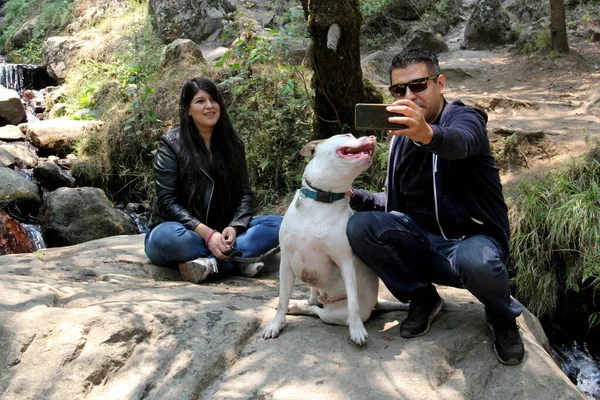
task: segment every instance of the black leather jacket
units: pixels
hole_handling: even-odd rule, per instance
[[[161,136],[154,163],[154,168],[156,195],[154,207],[149,227],[153,228],[160,223],[168,221],[179,222],[192,231],[201,223],[206,223],[211,208],[211,203],[214,187],[213,181],[206,171],[202,170],[204,178],[198,185],[199,190],[193,203],[200,205],[201,215],[194,215],[185,208],[186,201],[182,191],[182,176],[179,164],[179,129],[176,128]],[[240,191],[241,195],[237,208],[233,212],[228,226],[238,227],[238,234],[248,229],[254,211],[255,197],[251,189],[248,174],[245,168],[242,187]],[[219,227],[210,227],[217,230]]]

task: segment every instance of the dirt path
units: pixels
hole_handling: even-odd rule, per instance
[[[506,191],[510,194],[522,179],[532,179],[546,173],[567,161],[570,157],[584,154],[595,141],[600,141],[600,45],[578,37],[569,37],[572,52],[551,60],[548,56],[524,56],[508,49],[499,49],[492,51],[476,51],[460,50],[460,27],[458,27],[446,37],[452,50],[440,55],[441,68],[447,71],[449,87],[446,95],[448,99],[462,98],[466,103],[479,106],[487,111],[489,116],[488,127],[493,146],[501,146],[503,138],[515,131],[519,132],[519,145],[514,154],[499,158],[498,162],[502,169],[502,180]]]

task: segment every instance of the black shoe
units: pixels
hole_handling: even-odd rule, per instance
[[[419,296],[411,299],[408,314],[405,320],[401,323],[400,330],[400,335],[405,338],[410,338],[420,336],[429,332],[433,320],[444,306],[444,300],[438,294],[432,285],[431,288],[427,288],[425,292]]]
[[[522,360],[524,356],[524,346],[520,335],[518,326],[514,320],[513,321],[500,323],[496,322],[493,322],[489,324],[490,329],[494,338],[494,347],[496,355],[500,362],[506,365],[518,365]]]

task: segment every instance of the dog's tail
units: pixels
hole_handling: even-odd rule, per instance
[[[378,299],[376,306],[375,304],[375,309],[381,311],[407,311],[409,308],[409,304],[396,301],[390,301],[382,299]]]

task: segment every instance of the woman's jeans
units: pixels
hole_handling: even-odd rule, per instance
[[[145,235],[145,251],[152,264],[175,267],[179,263],[186,262],[198,258],[203,258],[213,256],[205,241],[196,233],[177,222],[162,222]],[[279,233],[282,217],[273,215],[253,217],[248,230],[238,235],[234,244],[235,249],[241,252],[243,258],[250,258],[257,257],[276,247],[279,243]],[[233,274],[239,269],[227,261],[217,260],[219,273],[210,276],[220,277]]]
[[[505,265],[508,256],[501,248],[494,239],[483,235],[472,236],[459,240],[446,240],[442,236],[431,234],[420,229],[409,216],[398,212],[358,212],[350,218],[347,228],[348,237],[355,254],[367,265],[376,272],[393,295],[401,301],[406,302],[432,283],[466,289],[484,304],[489,321],[500,322],[511,321],[522,312],[522,307],[510,297],[509,277]]]

